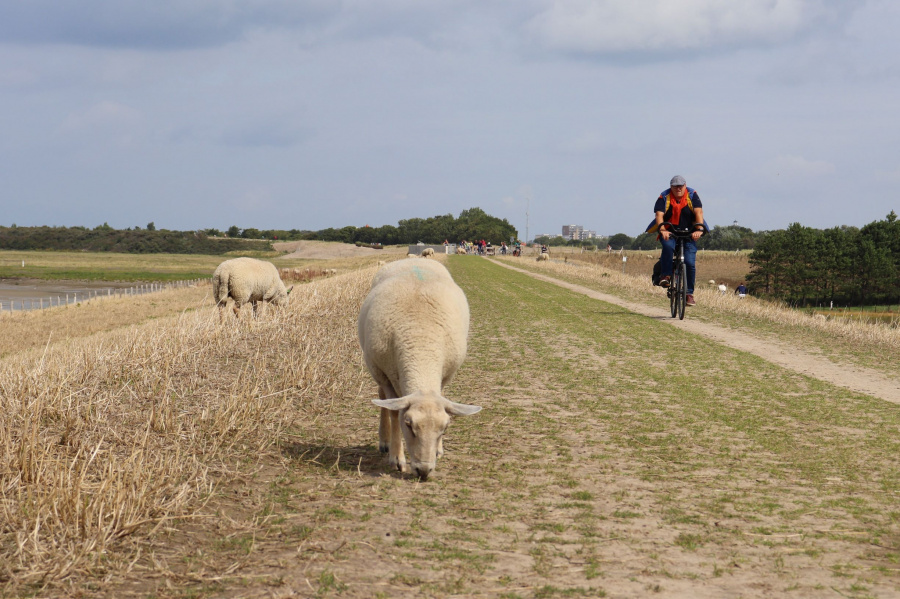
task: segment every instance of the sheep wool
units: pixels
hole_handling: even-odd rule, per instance
[[[403,260],[390,263],[376,272],[370,290],[361,307],[358,323],[358,334],[366,366],[379,387],[379,399],[371,401],[382,408],[379,430],[379,448],[389,454],[389,464],[402,471],[407,470],[403,441],[409,450],[411,471],[424,480],[433,472],[438,457],[443,454],[442,437],[452,415],[470,415],[478,412],[481,407],[452,402],[442,395],[444,386],[448,384],[465,358],[469,325],[469,309],[465,295],[442,264],[428,260],[408,261]]]
[[[224,261],[216,269],[213,276],[213,292],[216,303],[220,309],[220,316],[223,316],[229,297],[234,301],[233,310],[237,317],[243,304],[250,302],[256,315],[258,302],[272,303],[276,305],[287,304],[289,290],[285,288],[277,269],[274,265],[268,262],[244,257]]]

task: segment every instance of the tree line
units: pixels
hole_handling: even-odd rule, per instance
[[[596,247],[606,248],[607,244],[615,250],[653,250],[659,248],[659,244],[656,233],[642,233],[634,238],[624,233],[618,233],[607,237],[602,237],[582,241],[570,240],[560,236],[552,237],[546,236],[535,238],[534,242],[555,246],[572,245],[585,247],[589,249]],[[698,249],[718,250],[725,251],[750,250],[754,248],[757,240],[763,233],[755,232],[749,228],[736,225],[715,226],[698,241]]]
[[[501,219],[490,215],[480,208],[470,208],[461,212],[456,219],[452,214],[440,215],[427,218],[415,218],[400,220],[396,226],[388,225],[377,227],[356,227],[350,226],[339,229],[327,229],[316,232],[314,239],[352,243],[380,243],[385,245],[408,244],[415,244],[421,241],[426,244],[440,244],[446,241],[453,243],[483,239],[495,244],[506,241],[518,239],[518,231],[505,219]]]
[[[900,222],[892,210],[884,220],[875,221],[860,228],[844,226],[822,230],[805,227],[797,223],[791,224],[787,229],[767,232],[759,237],[749,259],[750,269],[748,283],[754,293],[767,295],[797,305],[824,305],[833,302],[840,305],[870,305],[900,303]]]
[[[422,243],[429,244],[441,244],[446,240],[453,243],[483,239],[496,243],[518,238],[517,230],[507,221],[490,215],[480,208],[474,207],[463,211],[457,217],[447,214],[424,218],[414,218],[401,220],[395,225],[329,228],[316,231],[306,230],[261,230],[253,228],[243,229],[233,225],[223,233],[216,229],[204,229],[205,234],[252,239],[264,238],[277,241],[316,240],[363,244],[399,245]]]
[[[268,251],[273,249],[269,241],[220,238],[213,238],[202,231],[181,231],[157,230],[151,225],[148,229],[116,230],[105,223],[92,229],[84,227],[51,227],[47,226],[33,227],[0,227],[0,250],[42,250],[112,252],[145,254],[156,253],[201,254],[218,255],[234,251]]]
[[[233,225],[224,232],[214,228],[191,231],[157,230],[153,222],[142,228],[115,229],[106,223],[93,228],[81,227],[36,227],[0,226],[0,249],[15,250],[103,251],[129,253],[153,253],[222,254],[235,251],[271,251],[273,241],[311,240],[334,241],[349,243],[390,245],[423,243],[436,244],[484,239],[496,244],[518,238],[517,230],[506,220],[494,217],[477,207],[462,211],[458,217],[448,214],[431,217],[400,220],[397,225],[330,228],[317,231],[294,229],[287,230],[243,228]]]

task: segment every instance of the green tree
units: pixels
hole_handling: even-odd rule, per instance
[[[236,238],[240,236],[241,234],[241,229],[235,225],[232,225],[227,231],[227,236],[231,238]]]
[[[635,238],[632,242],[630,248],[634,250],[653,250],[661,247],[660,243],[657,239],[657,233],[642,233]]]
[[[621,249],[630,248],[633,242],[632,238],[626,234],[622,233],[618,233],[608,238],[607,243],[611,245],[613,249]]]
[[[147,224],[146,229],[149,231],[156,231],[156,227],[154,222],[152,221]]]

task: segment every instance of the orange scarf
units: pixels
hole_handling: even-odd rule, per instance
[[[677,203],[673,193],[670,191],[670,202],[671,214],[670,221],[676,226],[680,226],[680,216],[681,210],[687,206],[689,194],[688,190],[686,189],[681,201]]]

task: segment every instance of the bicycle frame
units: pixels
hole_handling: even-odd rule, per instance
[[[673,256],[673,269],[671,281],[667,293],[670,300],[670,308],[671,316],[683,320],[685,314],[687,277],[684,253],[684,245],[687,240],[691,239],[692,229],[677,227],[668,222],[663,224],[675,239],[675,248]]]

